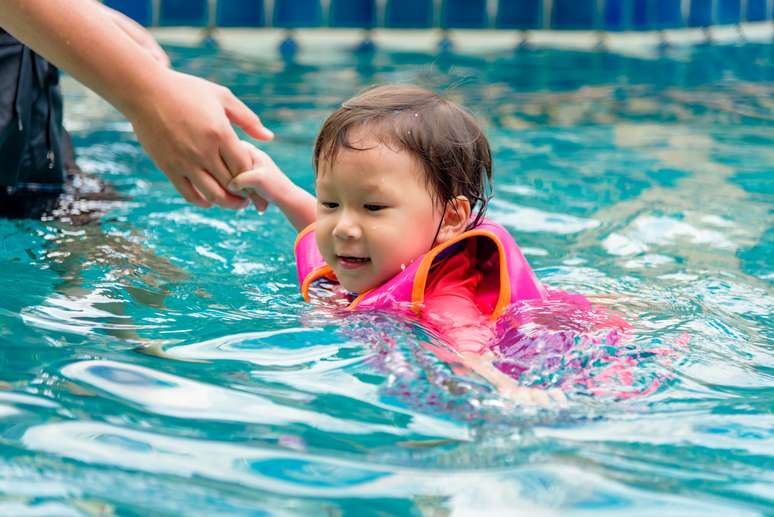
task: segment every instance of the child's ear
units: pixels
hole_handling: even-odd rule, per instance
[[[464,232],[469,221],[471,210],[470,201],[464,196],[460,195],[446,203],[440,229],[435,243],[440,244]]]

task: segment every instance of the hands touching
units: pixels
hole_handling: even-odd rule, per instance
[[[196,77],[176,72],[168,68],[169,60],[149,33],[138,25],[94,0],[69,0],[65,3],[46,0],[6,0],[0,10],[0,26],[48,60],[93,90],[121,111],[131,123],[142,146],[175,187],[188,201],[203,207],[218,205],[231,208],[244,207],[247,201],[228,192],[226,188],[232,176],[250,168],[250,157],[240,143],[232,124],[241,127],[248,135],[259,140],[270,140],[273,134],[262,125],[258,117],[226,88]]]
[[[248,193],[259,212],[263,212],[269,203],[274,204],[282,211],[292,225],[300,231],[316,220],[316,200],[312,195],[296,185],[285,175],[268,155],[247,142],[240,142],[252,161],[249,169],[235,177],[227,187],[233,193]]]
[[[269,141],[274,135],[263,126],[258,118],[226,88],[196,77],[169,70],[170,58],[146,29],[118,11],[102,6],[111,20],[138,45],[166,70],[164,74],[173,85],[168,94],[156,95],[156,110],[143,110],[130,119],[140,142],[157,165],[186,200],[198,206],[208,208],[215,204],[228,208],[244,208],[247,202],[243,197],[229,193],[225,188],[233,176],[252,167],[251,159],[240,145],[230,123],[235,123],[256,139]],[[261,211],[265,209],[266,203],[256,196],[253,200]]]
[[[257,140],[272,140],[273,134],[263,126],[259,118],[226,88],[200,78],[165,69],[143,103],[125,111],[142,146],[179,192],[191,203],[207,208],[214,204],[229,208],[244,208],[248,201],[225,190],[233,176],[252,167],[251,158],[232,127],[232,122]]]

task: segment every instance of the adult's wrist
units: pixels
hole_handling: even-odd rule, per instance
[[[173,91],[169,93],[164,92],[174,89],[174,71],[165,67],[147,55],[143,69],[131,77],[130,83],[105,95],[106,99],[134,124],[136,120],[141,119],[150,111],[157,111],[155,107],[157,98],[162,98],[166,95],[175,95]]]

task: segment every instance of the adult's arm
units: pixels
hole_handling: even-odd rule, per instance
[[[166,67],[170,67],[170,61],[168,56],[148,30],[129,17],[120,12],[110,8],[101,3],[108,15],[114,22],[118,28],[125,32],[128,36],[149,53],[157,61]]]
[[[124,114],[132,124],[140,143],[181,194],[189,201],[201,206],[209,206],[213,203],[234,208],[244,206],[245,200],[228,192],[225,188],[232,176],[251,167],[251,157],[239,140],[231,124],[236,124],[257,140],[270,140],[273,135],[248,108],[226,88],[202,79],[168,69],[140,47],[126,32],[118,30],[105,9],[93,0],[4,0],[0,12],[0,26],[51,62],[64,70],[108,101]]]

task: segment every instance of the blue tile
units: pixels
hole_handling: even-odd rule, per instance
[[[391,28],[428,28],[432,27],[434,23],[433,0],[388,0],[385,12],[385,26]]]
[[[370,28],[374,26],[376,19],[376,4],[375,0],[332,0],[330,10],[329,25],[333,27],[347,27]]]
[[[264,25],[264,7],[263,0],[218,0],[217,5],[217,12],[216,25],[220,27],[259,27]]]
[[[655,8],[655,13],[649,16],[654,25],[650,28],[663,29],[684,27],[684,21],[681,6],[681,2],[677,0],[651,0]]]
[[[767,18],[766,8],[767,6],[767,0],[747,0],[747,4],[746,15],[745,14],[746,21],[754,22],[755,21],[765,21]]]
[[[290,28],[313,27],[319,27],[322,23],[322,17],[321,8],[319,0],[275,0],[274,15],[274,25],[278,27]]]
[[[206,26],[208,21],[208,11],[207,0],[162,0],[160,7],[160,25],[171,26]]]
[[[538,29],[542,28],[543,24],[542,0],[499,0],[498,9],[495,23],[495,27],[499,29]]]
[[[656,26],[656,16],[655,9],[649,9],[650,0],[633,0],[632,2],[630,24],[631,29],[638,30],[649,30]]]
[[[604,29],[611,31],[618,31],[627,30],[630,24],[631,6],[629,0],[608,0],[605,5],[604,10]]]
[[[150,0],[105,0],[104,4],[126,15],[144,26],[150,26],[152,23],[152,14]]]
[[[694,27],[704,27],[712,25],[712,8],[713,0],[691,0],[690,5],[690,9],[688,19],[688,25]]]
[[[555,29],[572,30],[588,30],[594,28],[596,0],[554,0],[551,27]]]
[[[652,5],[652,0],[608,0],[605,4],[604,25],[605,30],[614,31],[639,30],[650,30],[654,28],[655,24],[655,10]]]
[[[486,0],[445,0],[442,7],[441,16],[441,28],[475,28],[479,29],[488,27],[488,17],[486,9]]]
[[[716,17],[715,22],[722,25],[731,25],[740,23],[741,19],[741,0],[718,0],[717,8],[718,10]]]

